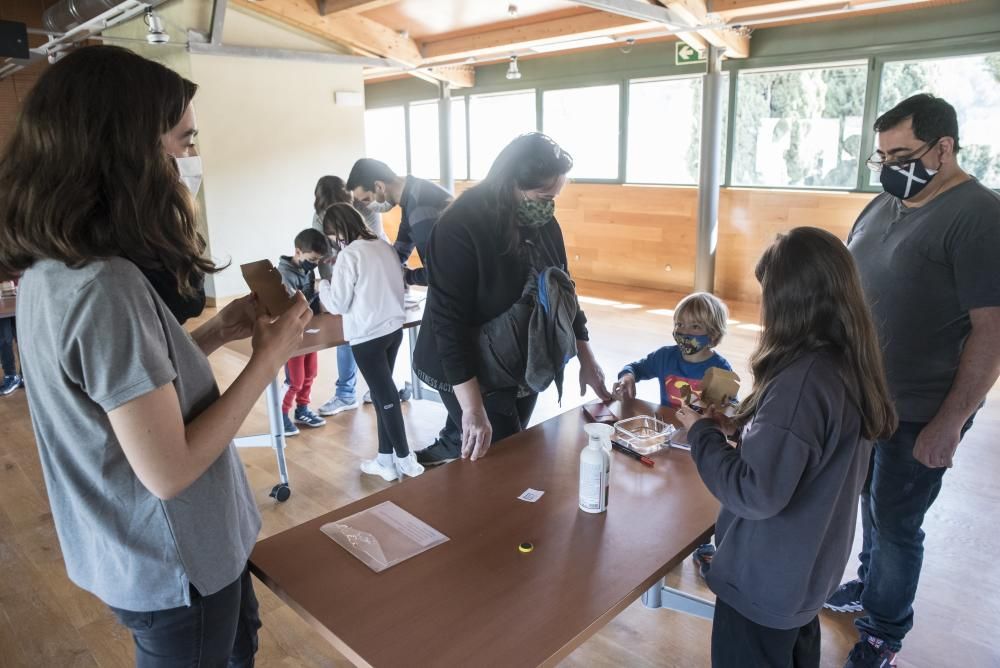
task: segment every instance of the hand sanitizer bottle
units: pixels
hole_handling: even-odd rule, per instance
[[[588,445],[582,450],[580,459],[579,498],[579,509],[589,513],[599,513],[607,511],[610,470],[610,439],[614,430],[613,426],[597,423],[586,424],[584,429],[588,436]],[[608,445],[607,449],[603,446],[606,441]]]

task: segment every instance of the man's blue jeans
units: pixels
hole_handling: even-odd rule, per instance
[[[864,586],[861,602],[866,614],[854,623],[861,631],[885,640],[891,651],[899,651],[904,637],[913,625],[913,605],[922,565],[924,534],[921,528],[925,515],[940,492],[945,468],[930,469],[913,458],[913,449],[918,435],[927,423],[900,422],[898,429],[888,440],[878,441],[873,449],[869,473],[861,497],[863,544],[858,575]],[[971,427],[972,418],[962,428],[962,435]]]
[[[343,401],[347,403],[353,403],[356,399],[355,387],[356,383],[357,366],[350,345],[341,345],[336,348],[338,373],[336,384],[335,396]]]

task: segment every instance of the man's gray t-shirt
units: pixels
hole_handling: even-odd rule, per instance
[[[203,595],[211,595],[239,578],[260,530],[260,518],[239,457],[231,443],[205,473],[174,499],[162,501],[149,492],[136,476],[112,430],[106,413],[172,381],[187,424],[220,396],[207,358],[168,310],[133,263],[118,258],[91,263],[77,270],[51,260],[40,261],[26,271],[20,283],[17,316],[29,406],[54,520],[69,578],[113,607],[136,611],[162,610],[190,604],[189,582]]]
[[[944,192],[920,208],[906,208],[898,198],[883,192],[864,209],[848,237],[848,246],[857,263],[879,335],[884,354],[889,384],[901,421],[928,422],[936,415],[954,380],[964,345],[971,330],[970,309],[1000,306],[1000,196],[973,179]]]

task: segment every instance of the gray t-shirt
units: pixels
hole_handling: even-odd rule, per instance
[[[850,250],[856,260],[883,348],[889,384],[901,421],[929,422],[938,411],[955,378],[964,344],[971,330],[970,309],[1000,306],[1000,196],[973,179],[950,189],[919,208],[906,208],[899,199],[883,192],[864,209],[847,239]]]
[[[172,381],[185,422],[189,422],[220,396],[207,358],[170,313],[138,269],[128,261],[115,258],[73,269],[53,260],[40,261],[26,271],[21,281],[17,313],[23,366],[31,381],[25,387],[55,525],[70,579],[111,606],[134,611],[161,610],[190,604],[189,582],[203,595],[213,594],[240,577],[260,529],[260,517],[236,449],[231,443],[201,477],[170,501],[160,501],[143,486],[127,460],[106,416],[108,412]]]

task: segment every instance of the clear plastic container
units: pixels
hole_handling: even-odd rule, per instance
[[[676,430],[674,426],[651,416],[642,415],[615,422],[616,438],[621,441],[640,454],[647,455],[654,453],[667,446],[670,438]]]

